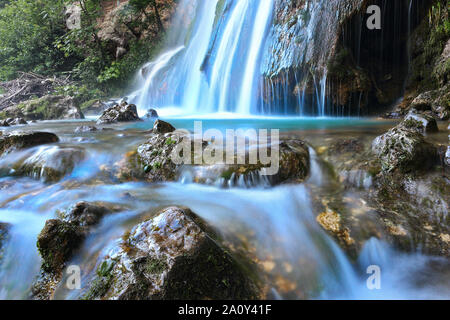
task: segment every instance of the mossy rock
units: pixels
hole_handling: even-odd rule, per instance
[[[408,128],[409,121],[390,130],[385,134],[376,138],[373,143],[372,148],[373,152],[378,156],[381,162],[383,172],[391,172],[398,171],[402,173],[406,173],[418,171],[425,171],[430,169],[438,162],[437,149],[434,145],[426,141],[422,133],[418,132],[418,128]],[[416,125],[420,123],[413,120],[408,120],[415,122],[411,125]]]
[[[162,211],[154,218],[146,221],[133,228],[131,232],[124,236],[117,248],[113,249],[116,253],[113,258],[108,257],[101,262],[88,290],[84,294],[83,299],[163,300],[234,299],[257,299],[260,292],[256,283],[248,273],[247,268],[241,263],[236,260],[219,244],[219,240],[214,232],[198,217],[188,209],[184,208],[171,207]]]
[[[0,155],[12,152],[16,150],[24,149],[45,144],[54,143],[58,142],[59,138],[55,134],[51,133],[43,132],[22,132],[16,131],[11,133],[5,134],[0,136]]]
[[[9,107],[3,111],[10,117],[22,117],[28,120],[50,120],[73,119],[84,119],[84,116],[74,98],[67,96],[48,95],[37,99],[35,99],[23,102],[15,106]]]
[[[55,219],[47,221],[44,228],[38,236],[37,245],[40,254],[43,260],[42,267],[43,270],[50,273],[60,273],[65,266],[65,262],[72,256],[75,250],[77,250],[84,239],[84,233],[77,224]]]

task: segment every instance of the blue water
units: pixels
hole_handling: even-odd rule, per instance
[[[222,131],[228,129],[278,129],[282,132],[297,131],[330,130],[339,129],[360,131],[363,128],[369,130],[375,130],[389,125],[393,125],[394,122],[389,120],[382,120],[371,118],[324,118],[292,117],[226,117],[211,117],[193,116],[191,117],[162,117],[161,120],[171,123],[175,128],[193,131],[195,121],[201,121],[203,130],[217,129]],[[153,125],[153,121],[147,121],[139,123],[134,123],[128,126],[128,128],[145,129],[150,129]]]

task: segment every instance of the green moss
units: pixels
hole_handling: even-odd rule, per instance
[[[151,274],[160,274],[167,270],[168,266],[166,262],[158,259],[151,258],[147,259],[145,270],[145,271]]]
[[[100,264],[96,271],[97,277],[91,284],[88,290],[81,298],[81,300],[92,300],[98,298],[104,297],[107,293],[113,283],[114,278],[113,273],[114,267],[116,266],[117,262],[114,260],[107,259]]]
[[[89,100],[85,102],[84,102],[80,105],[80,109],[83,111],[87,109],[92,106],[92,105],[98,101],[97,99],[92,99],[94,100]]]
[[[155,162],[153,166],[154,169],[160,169],[162,167],[162,163],[160,162]]]

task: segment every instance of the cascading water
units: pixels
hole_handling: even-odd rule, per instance
[[[169,61],[159,68],[155,67],[147,77],[140,90],[140,96],[135,100],[141,112],[154,105],[159,107],[176,106],[181,107],[186,113],[235,112],[242,114],[249,114],[256,109],[258,93],[258,80],[260,76],[260,61],[265,42],[267,32],[271,23],[274,4],[273,0],[262,1],[254,0],[240,0],[236,1],[226,0],[224,1],[195,1],[196,8],[189,25],[188,44],[182,55],[178,57],[169,70],[163,69]],[[172,43],[168,46],[180,47],[179,38],[177,43]],[[169,53],[175,50],[171,49],[163,56],[173,58]],[[165,60],[162,55],[159,60]]]
[[[30,288],[38,275],[41,262],[36,246],[36,239],[46,220],[55,218],[58,211],[65,210],[79,201],[111,203],[120,208],[119,212],[105,216],[101,223],[89,236],[68,265],[80,265],[83,276],[82,284],[84,288],[105,256],[126,231],[143,219],[165,207],[176,205],[189,207],[223,234],[225,240],[246,238],[246,248],[251,247],[251,255],[270,266],[266,271],[274,288],[271,293],[273,298],[361,299],[366,298],[450,298],[448,282],[445,277],[448,272],[448,260],[415,254],[402,254],[393,250],[386,243],[373,239],[367,243],[358,261],[352,261],[337,244],[318,224],[312,198],[313,188],[324,188],[329,182],[329,176],[323,168],[316,152],[311,147],[311,178],[303,184],[282,186],[270,188],[261,181],[261,185],[250,188],[239,183],[228,188],[196,184],[187,179],[180,182],[160,184],[132,183],[114,183],[103,169],[116,163],[134,146],[145,141],[145,131],[127,127],[117,127],[120,131],[101,131],[81,140],[79,134],[73,133],[77,123],[55,123],[36,124],[34,130],[49,130],[58,134],[63,139],[55,146],[68,147],[76,143],[86,149],[86,159],[74,167],[74,171],[58,183],[48,184],[28,178],[0,177],[0,222],[11,225],[0,259],[0,299],[25,299],[29,297]],[[377,292],[369,290],[366,285],[367,276],[366,269],[370,265],[380,265],[383,271],[383,291]],[[63,280],[55,293],[55,299],[77,299],[83,291],[65,289]],[[22,158],[24,154],[19,151],[1,159],[0,168],[7,171],[11,164]],[[30,153],[38,151],[40,146],[26,151]],[[290,128],[299,126],[291,123]]]
[[[174,107],[184,114],[218,113],[315,116],[359,116],[363,105],[368,103],[367,92],[354,92],[345,103],[336,98],[336,80],[327,73],[328,63],[334,49],[341,44],[353,51],[355,68],[362,68],[381,78],[393,72],[394,79],[405,78],[408,72],[399,67],[411,63],[403,59],[410,56],[410,47],[401,45],[391,54],[388,49],[404,42],[403,35],[410,36],[413,24],[412,15],[420,9],[416,0],[407,0],[393,4],[385,0],[376,2],[382,7],[383,21],[387,22],[380,31],[367,32],[363,1],[354,1],[348,7],[327,1],[307,1],[297,8],[278,0],[224,0],[200,1],[184,0],[179,4],[178,15],[167,44],[167,51],[153,63],[144,67],[145,72],[140,72],[140,86],[131,102],[137,104],[141,114],[149,108],[161,109]],[[323,18],[329,19],[330,26],[344,30],[330,32],[322,23]],[[376,57],[381,62],[374,67],[366,64]],[[279,22],[280,16],[292,17],[289,21]],[[394,61],[395,67],[385,67],[389,60]],[[376,43],[376,50],[371,49],[369,43]],[[399,98],[404,90],[399,90],[395,99]],[[182,53],[180,47],[185,47]],[[378,87],[376,81],[373,86]]]

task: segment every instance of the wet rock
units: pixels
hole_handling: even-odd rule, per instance
[[[424,175],[416,176],[400,174],[381,175],[375,180],[374,190],[371,194],[369,200],[371,204],[377,211],[389,241],[399,248],[405,251],[418,250],[426,254],[450,257],[450,217],[448,213],[448,204],[450,200],[450,186],[446,177],[437,171]]]
[[[183,133],[173,132],[174,133],[162,134],[153,134],[147,142],[139,146],[135,155],[138,164],[137,168],[138,176],[144,176],[147,181],[154,182],[173,181],[177,179],[178,171],[182,164],[175,164],[171,159],[172,153],[176,146],[182,143],[185,136]]]
[[[411,111],[404,119],[400,126],[402,126],[409,130],[413,130],[423,134],[434,133],[439,132],[438,126],[436,120],[432,116],[422,113],[418,113]]]
[[[5,120],[0,120],[0,127],[9,127],[10,126],[8,122]]]
[[[431,92],[425,92],[416,97],[413,101],[410,106],[410,108],[420,111],[432,110],[432,106],[434,101],[434,99]]]
[[[60,214],[60,217],[66,221],[68,221],[82,227],[87,227],[97,225],[104,216],[114,211],[119,210],[113,206],[109,206],[106,204],[98,204],[81,201],[76,204],[66,212]]]
[[[177,129],[171,125],[171,124],[161,120],[156,120],[152,132],[156,134],[165,134],[173,132]]]
[[[150,109],[147,111],[146,118],[149,119],[155,119],[159,118],[159,116],[156,110],[154,109]]]
[[[111,124],[121,122],[131,122],[142,121],[138,116],[137,107],[132,104],[128,104],[124,102],[119,105],[116,105],[105,110],[102,115],[97,122],[97,124]]]
[[[17,125],[25,125],[27,124],[27,120],[26,122],[23,118],[9,118],[5,121],[9,124],[8,125],[12,126]]]
[[[448,84],[436,90],[428,91],[419,94],[403,112],[406,113],[409,111],[415,112],[419,111],[430,112],[436,119],[444,121],[448,120],[450,117],[450,85]]]
[[[88,291],[84,294],[84,299],[154,300],[183,300],[218,299],[222,300],[235,299],[254,299],[258,297],[258,290],[256,284],[250,278],[239,263],[224,249],[218,243],[217,238],[208,226],[189,210],[175,207],[171,207],[164,210],[154,218],[146,221],[133,228],[100,264]]]
[[[362,152],[364,150],[364,146],[360,140],[356,139],[340,139],[336,141],[335,141],[333,145],[329,147],[329,152],[336,153],[340,154],[349,152],[356,153]]]
[[[3,257],[4,251],[4,243],[7,241],[8,237],[8,233],[11,226],[9,224],[0,222],[0,262],[1,262]]]
[[[25,132],[15,131],[10,133],[4,134],[0,136],[0,155],[9,153],[15,150],[23,149],[45,144],[54,143],[59,141],[59,139],[56,135],[52,133],[42,132]]]
[[[60,273],[64,267],[66,261],[71,258],[75,250],[78,249],[85,235],[82,229],[77,225],[73,223],[56,219],[52,219],[47,221],[44,228],[38,237],[37,244],[39,252],[43,260],[42,269],[47,272],[51,272]]]
[[[172,158],[181,148],[190,134],[185,132],[176,131],[171,133],[161,134],[153,133],[148,141],[138,147],[136,153],[129,155],[128,159],[119,166],[119,179],[144,179],[150,182],[174,181],[180,177],[182,173],[190,172],[193,181],[200,183],[218,183],[223,186],[247,186],[264,185],[269,186],[284,183],[295,183],[302,182],[309,173],[309,150],[305,143],[299,140],[282,140],[277,146],[273,146],[274,150],[279,149],[279,159],[273,159],[279,165],[278,170],[269,175],[267,171],[270,166],[275,164],[262,164],[259,160],[255,163],[238,164],[238,158],[244,156],[244,154],[235,154],[234,164],[225,164],[224,160],[213,163],[205,163],[203,159],[196,159],[194,144],[200,145],[203,151],[210,145],[207,141],[198,141],[192,136],[190,140],[191,146],[190,163],[173,163]],[[245,150],[245,159],[249,159],[249,151]],[[257,148],[253,144],[252,148]]]
[[[80,126],[75,129],[75,133],[80,133],[97,132],[98,130],[98,128],[94,126]]]
[[[347,227],[343,226],[341,216],[337,213],[331,210],[327,210],[319,215],[316,219],[319,224],[327,231],[329,232],[338,239],[343,247],[350,248],[355,245],[355,240],[350,236],[350,232]]]
[[[16,175],[26,175],[37,179],[41,179],[45,182],[56,182],[63,178],[66,175],[72,172],[75,166],[85,158],[85,150],[78,148],[64,148],[56,146],[51,146],[49,147],[42,147],[29,157],[23,161],[21,165],[16,167]]]
[[[84,119],[84,116],[74,98],[69,96],[60,96],[48,95],[38,99],[30,100],[8,108],[2,111],[9,117],[16,118],[21,117],[27,120],[52,120],[75,119]]]
[[[80,247],[93,226],[99,223],[101,218],[105,215],[111,213],[113,209],[102,205],[84,202],[79,202],[65,212],[59,213],[60,219],[56,219],[48,220],[38,237],[37,244],[39,252],[42,258],[41,272],[39,277],[32,287],[32,298],[40,300],[46,300],[51,299],[57,286],[62,277],[62,272],[65,267],[67,262],[72,258],[74,254]]]
[[[376,138],[373,142],[372,147],[373,152],[378,156],[381,162],[383,172],[391,172],[398,171],[402,173],[407,173],[417,171],[425,171],[434,166],[437,162],[437,148],[432,144],[426,141],[423,135],[420,131],[420,127],[417,127],[417,121],[413,121],[412,126],[410,120],[390,130],[385,134]]]
[[[447,150],[445,154],[444,162],[447,167],[450,167],[450,145],[449,147],[448,145]]]

